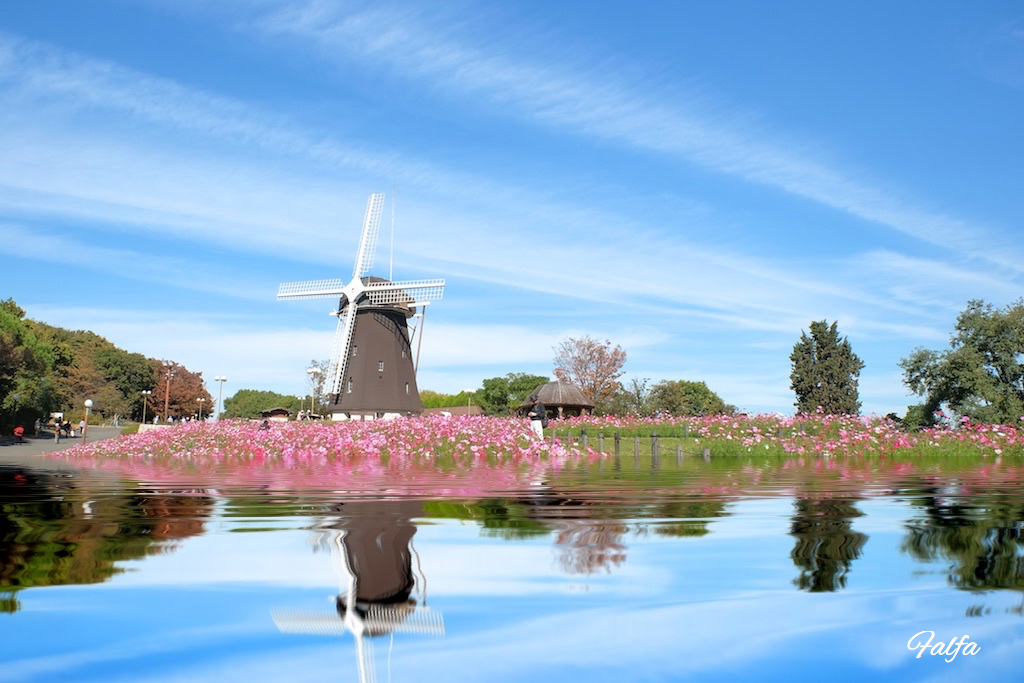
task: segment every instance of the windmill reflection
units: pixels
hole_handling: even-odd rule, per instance
[[[413,558],[418,571],[419,563],[412,541],[416,528],[412,520],[423,513],[422,503],[415,501],[353,501],[331,505],[329,521],[319,530],[317,541],[319,547],[329,550],[340,581],[339,593],[335,599],[336,612],[273,611],[274,622],[282,632],[327,635],[342,635],[347,631],[354,636],[360,681],[375,681],[372,638],[402,632],[444,635],[443,615],[426,606],[426,580],[421,571],[414,573]]]

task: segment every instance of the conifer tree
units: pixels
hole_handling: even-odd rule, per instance
[[[840,338],[835,321],[830,325],[823,320],[810,323],[810,335],[803,332],[790,357],[792,362],[791,387],[797,395],[796,408],[799,413],[811,413],[820,410],[827,414],[858,414],[860,409],[858,386],[859,371],[864,367],[863,363],[853,352],[848,339]]]

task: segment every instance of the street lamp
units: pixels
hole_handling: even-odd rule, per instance
[[[472,396],[475,389],[465,389],[463,390],[467,395],[467,414],[469,414],[469,408],[471,408],[472,402]]]
[[[203,421],[203,403],[205,402],[205,398],[199,397],[197,400],[199,404],[199,411],[198,415],[199,421]]]
[[[174,375],[174,370],[177,363],[163,359],[162,363],[166,370],[165,403],[163,420],[166,425],[168,419],[169,399],[169,390],[170,382]]]
[[[148,401],[148,397],[152,395],[152,391],[146,390],[142,390],[141,394],[144,400],[144,407],[142,423],[145,424],[146,422],[146,412]]]
[[[314,412],[314,397],[317,378],[322,375],[322,371],[317,367],[314,366],[307,369],[306,371],[310,378],[311,384],[311,400],[310,417]]]
[[[85,409],[85,420],[83,430],[83,445],[87,439],[87,432],[89,420],[89,416],[90,410],[94,404],[91,399],[87,399],[84,403]]]
[[[218,376],[213,379],[220,383],[219,400],[219,404],[220,408],[217,414],[217,420],[223,411],[223,388],[224,384],[227,380],[227,378],[223,376]]]

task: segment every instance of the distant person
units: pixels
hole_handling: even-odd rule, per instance
[[[23,426],[19,425],[14,428],[13,433],[17,439],[18,443],[24,443],[24,434],[25,430]]]
[[[62,425],[62,429],[66,438],[70,438],[72,434],[72,426],[69,420],[65,420]]]
[[[62,425],[59,422],[55,421],[53,427],[54,425],[54,441],[59,444],[62,429]]]
[[[34,434],[37,435],[40,433],[42,427],[42,423],[40,418],[36,418],[34,425]]]
[[[159,424],[160,416],[159,415],[155,415],[153,419],[153,423],[154,425],[158,425]]]
[[[541,402],[539,397],[532,397],[533,403],[527,414],[530,419],[531,429],[539,439],[543,439],[543,429],[547,424],[546,409],[545,405]]]
[[[81,434],[84,434],[86,427],[86,420],[82,418],[79,423],[80,430],[79,430]]]

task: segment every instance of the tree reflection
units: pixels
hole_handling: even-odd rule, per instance
[[[32,587],[103,582],[123,571],[116,564],[166,550],[175,541],[202,533],[205,519],[212,513],[212,499],[202,491],[182,493],[117,489],[113,483],[100,489],[93,485],[84,485],[74,475],[17,467],[0,467],[0,595],[0,611],[13,612],[19,609],[17,592]]]
[[[923,513],[923,518],[911,522],[901,549],[919,561],[932,562],[945,558],[950,561],[947,577],[951,585],[966,590],[1009,589],[1024,590],[1024,540],[1022,536],[1024,505],[1018,500],[1011,501],[1002,496],[972,492],[969,497],[955,486],[925,486],[915,490],[912,501]]]
[[[791,553],[791,558],[801,574],[793,582],[799,589],[811,592],[828,592],[845,588],[851,562],[858,558],[867,539],[866,535],[852,530],[852,519],[863,515],[855,506],[856,498],[807,497],[797,498],[794,502],[795,511],[792,518],[790,535],[796,537],[796,543]]]

